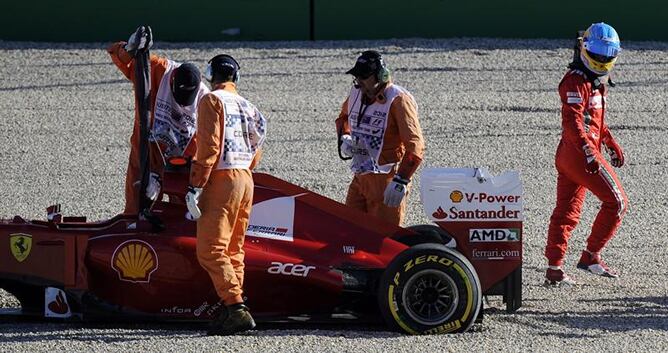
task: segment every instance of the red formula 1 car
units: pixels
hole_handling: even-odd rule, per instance
[[[321,320],[345,312],[357,317],[382,316],[389,326],[411,333],[461,332],[469,328],[480,312],[482,295],[502,295],[510,312],[520,307],[522,250],[521,196],[514,182],[508,191],[494,187],[495,178],[488,178],[478,185],[460,182],[465,172],[470,178],[475,170],[427,169],[421,176],[423,205],[438,225],[424,225],[402,228],[360,213],[342,204],[266,174],[256,173],[254,206],[244,248],[246,253],[246,280],[244,285],[247,301],[258,321],[299,316]],[[92,320],[108,318],[131,320],[150,318],[164,320],[210,320],[218,315],[220,304],[207,273],[200,267],[195,254],[195,223],[184,218],[187,211],[182,201],[185,185],[177,185],[178,175],[186,183],[187,172],[166,177],[165,197],[152,208],[153,215],[163,221],[160,231],[150,221],[127,215],[120,215],[103,222],[88,223],[81,217],[62,217],[54,206],[47,221],[27,221],[18,216],[0,223],[0,286],[18,298],[24,315]]]
[[[254,203],[245,245],[245,278],[244,289],[248,304],[258,321],[292,318],[322,320],[346,314],[349,318],[382,318],[392,328],[414,334],[466,331],[480,315],[483,295],[502,295],[509,312],[521,306],[522,224],[522,188],[517,173],[509,173],[493,178],[480,169],[426,169],[421,176],[421,194],[426,213],[436,224],[404,228],[392,225],[349,208],[342,204],[267,174],[255,173]],[[37,317],[90,320],[111,319],[129,321],[152,319],[168,321],[209,321],[220,313],[221,306],[208,275],[198,263],[195,250],[196,223],[184,218],[187,211],[183,201],[188,175],[188,166],[166,168],[161,201],[143,205],[141,216],[121,215],[102,222],[86,222],[85,217],[63,217],[58,206],[49,208],[48,220],[27,221],[20,217],[0,221],[0,286],[18,299],[22,307],[13,314]],[[148,117],[144,115],[142,135],[144,152]],[[144,168],[142,182],[145,188],[147,172]],[[146,90],[135,87],[139,97]]]

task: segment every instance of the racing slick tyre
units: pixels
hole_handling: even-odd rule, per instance
[[[480,281],[471,264],[463,255],[440,244],[420,244],[407,249],[398,255],[389,265],[381,277],[378,293],[379,307],[385,321],[391,328],[411,334],[430,334],[464,332],[472,326],[482,305]]]

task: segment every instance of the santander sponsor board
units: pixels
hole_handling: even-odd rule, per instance
[[[509,171],[495,177],[482,168],[428,168],[421,174],[421,197],[427,216],[434,221],[523,221],[523,187],[518,172]]]

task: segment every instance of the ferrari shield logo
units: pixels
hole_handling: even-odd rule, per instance
[[[29,255],[31,251],[32,247],[32,236],[28,234],[18,233],[14,234],[11,234],[9,238],[10,244],[10,248],[11,252],[17,261],[20,262],[24,261]]]

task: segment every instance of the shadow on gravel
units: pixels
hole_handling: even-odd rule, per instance
[[[205,332],[207,327],[207,323],[140,323],[136,324],[114,323],[63,323],[53,322],[47,323],[29,322],[0,323],[0,336],[3,342],[12,343],[21,343],[55,341],[101,342],[107,343],[141,341],[151,338],[165,339],[178,338],[206,337]],[[325,337],[363,338],[368,337],[400,337],[405,335],[397,332],[388,332],[386,327],[380,324],[362,323],[331,324],[323,323],[313,324],[291,323],[259,323],[257,328],[246,335],[250,336],[277,337],[302,336],[307,335]]]
[[[12,87],[0,88],[0,92],[7,91],[14,91],[37,90],[70,87],[95,86],[124,83],[128,80],[109,80],[90,82],[68,83],[61,83],[42,85],[32,85],[20,86]]]
[[[598,312],[587,311],[563,312],[553,312],[521,310],[516,317],[508,319],[522,325],[529,326],[542,332],[537,334],[544,336],[557,336],[563,338],[596,338],[607,332],[620,333],[642,330],[649,330],[668,331],[668,297],[636,297],[582,300],[585,304],[590,302],[592,306],[604,307]],[[538,323],[527,323],[522,317],[531,316],[536,322],[545,321],[555,325],[564,326],[578,330],[578,333],[551,332],[545,325]]]
[[[2,342],[13,343],[21,343],[59,341],[100,342],[108,343],[140,341],[148,339],[169,339],[207,337],[205,333],[208,326],[207,322],[173,323],[147,322],[135,323],[113,322],[59,322],[55,320],[44,322],[43,318],[0,316],[0,335]],[[299,337],[306,336],[354,338],[397,338],[407,336],[400,332],[388,331],[388,327],[384,323],[373,318],[353,320],[311,322],[281,321],[259,322],[255,330],[242,336],[275,337]],[[478,333],[488,331],[484,323],[475,323],[467,333]],[[504,309],[486,308],[484,315],[505,313]]]
[[[115,324],[111,325],[91,324],[51,323],[24,323],[0,324],[0,332],[3,342],[12,343],[44,342],[57,341],[102,342],[106,343],[136,341],[144,341],[147,337],[154,338],[169,338],[180,335],[190,336],[195,332],[190,332],[182,326],[164,325],[130,324],[125,325]]]

